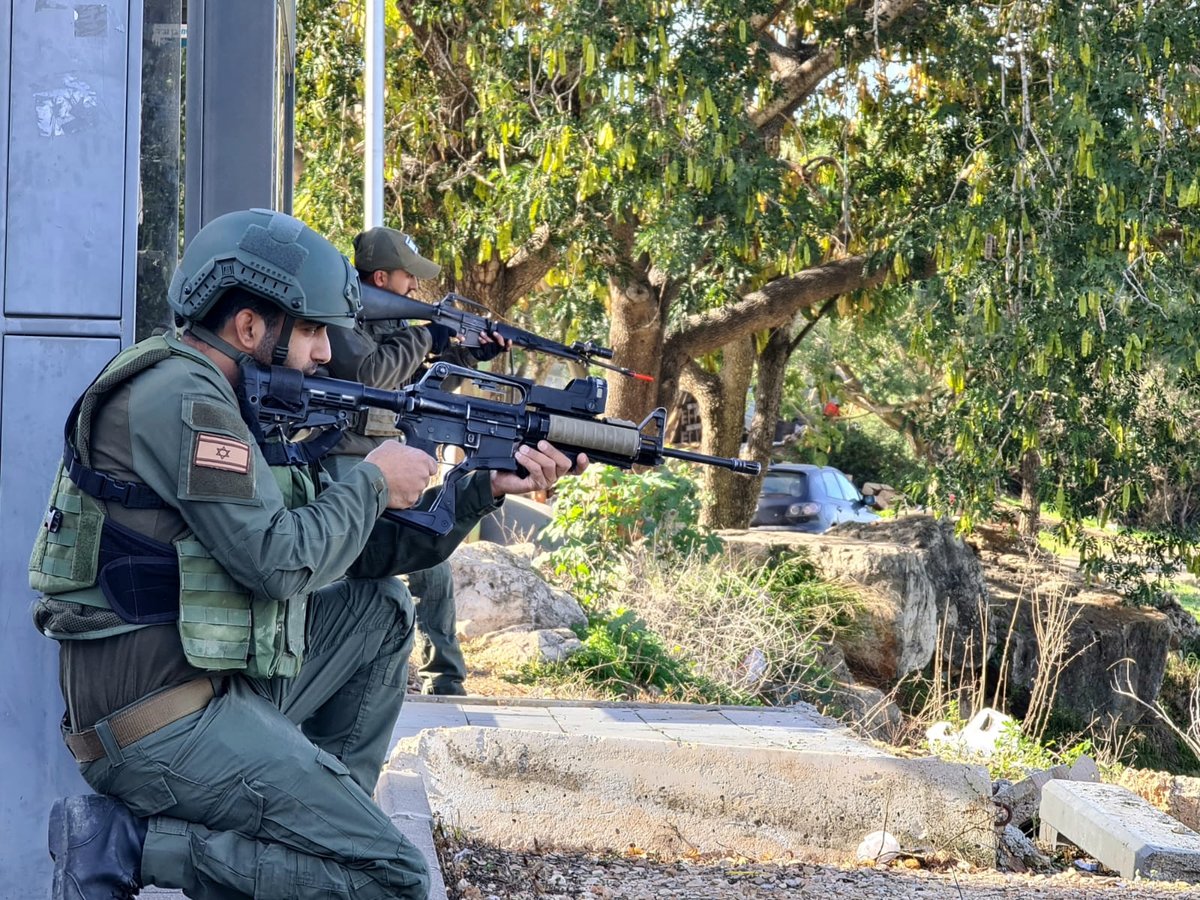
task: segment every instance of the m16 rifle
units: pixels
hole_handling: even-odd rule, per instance
[[[431,304],[363,283],[359,286],[362,304],[361,318],[365,321],[412,319],[432,322],[443,326],[458,334],[462,347],[473,348],[481,346],[481,336],[497,334],[516,345],[529,350],[554,355],[586,365],[595,365],[639,380],[652,381],[652,377],[610,363],[614,351],[592,341],[576,342],[570,345],[551,340],[504,322],[493,319],[486,307],[457,293],[448,293],[439,303]]]
[[[545,438],[570,457],[585,452],[592,461],[628,469],[636,465],[657,467],[670,457],[757,476],[762,469],[758,462],[707,455],[663,446],[666,410],[658,407],[639,424],[602,417],[606,405],[608,384],[596,375],[572,380],[565,388],[553,388],[518,377],[483,373],[442,362],[435,363],[420,380],[395,392],[322,376],[307,376],[297,370],[248,362],[242,364],[241,398],[256,417],[266,438],[288,438],[301,429],[347,427],[352,412],[372,408],[391,410],[407,443],[438,458],[442,446],[459,447],[466,456],[446,474],[440,491],[428,508],[387,512],[388,517],[433,534],[445,534],[454,526],[456,484],[474,470],[523,472],[513,455],[520,444],[534,445]],[[443,389],[447,379],[468,381],[489,396],[464,396]]]

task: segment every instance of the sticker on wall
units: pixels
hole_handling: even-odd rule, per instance
[[[78,132],[90,126],[95,118],[97,105],[97,94],[89,85],[73,75],[63,75],[63,86],[45,91],[34,92],[34,98],[38,129],[42,136],[55,137]]]
[[[101,4],[84,4],[74,6],[74,30],[76,38],[91,37],[103,37],[108,30],[108,6]]]

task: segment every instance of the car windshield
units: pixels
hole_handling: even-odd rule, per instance
[[[762,494],[790,495],[801,499],[807,499],[809,495],[807,477],[806,473],[794,473],[772,472],[765,476],[762,487]]]

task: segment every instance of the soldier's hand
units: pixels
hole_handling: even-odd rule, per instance
[[[470,349],[471,354],[479,361],[489,361],[502,353],[511,350],[512,342],[506,339],[497,332],[493,332],[490,336],[487,332],[480,334],[480,345]]]
[[[437,462],[433,457],[423,451],[389,439],[366,455],[366,460],[378,466],[384,474],[389,492],[388,509],[405,509],[414,505],[428,486],[430,479],[437,471]]]
[[[492,471],[492,495],[498,497],[508,494],[518,494],[550,490],[560,477],[569,473],[580,474],[587,468],[589,462],[585,454],[579,454],[572,469],[572,460],[546,440],[539,442],[536,449],[525,444],[517,448],[515,459],[529,473],[523,477],[514,472]]]

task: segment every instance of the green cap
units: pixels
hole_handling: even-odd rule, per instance
[[[359,233],[353,243],[355,268],[363,272],[403,270],[419,279],[432,279],[437,277],[442,267],[422,256],[413,238],[405,233],[386,227],[376,227]]]

